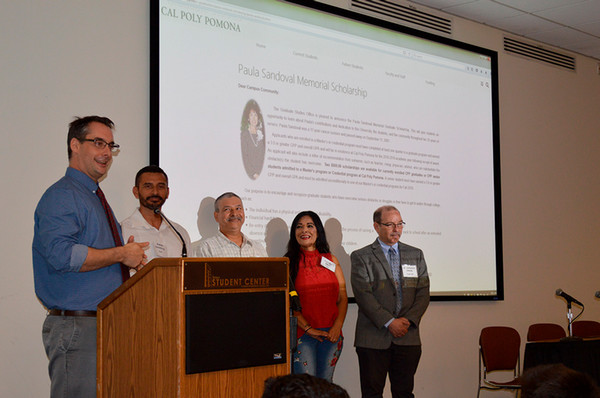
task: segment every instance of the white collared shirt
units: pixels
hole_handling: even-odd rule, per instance
[[[121,222],[124,243],[128,241],[129,236],[133,235],[136,242],[149,242],[149,246],[146,250],[147,262],[158,257],[181,257],[182,248],[182,244],[180,239],[164,219],[158,230],[147,222],[142,215],[138,207],[131,216]],[[184,239],[188,251],[191,250],[191,244],[188,232],[180,225],[172,221],[171,222]]]

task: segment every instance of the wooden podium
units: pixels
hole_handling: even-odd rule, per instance
[[[288,258],[163,258],[152,261],[99,304],[97,316],[97,396],[103,398],[126,397],[261,397],[266,377],[290,374],[289,338]]]

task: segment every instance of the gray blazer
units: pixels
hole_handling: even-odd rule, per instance
[[[385,326],[388,321],[394,317],[397,293],[390,266],[378,240],[372,244],[351,253],[351,282],[355,298],[359,308],[354,346],[377,349],[387,349],[392,342],[399,345],[420,345],[419,326],[420,320],[427,308],[430,300],[427,268],[423,253],[420,249],[399,242],[400,264],[416,265],[418,277],[406,277],[402,274],[402,305],[399,316],[407,318],[411,324],[406,335],[395,339]]]

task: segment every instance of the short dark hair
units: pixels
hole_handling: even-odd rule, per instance
[[[290,269],[290,277],[292,281],[295,281],[298,271],[299,262],[302,255],[299,243],[296,238],[295,231],[300,219],[305,216],[309,216],[313,220],[317,233],[315,245],[316,249],[319,253],[330,253],[330,249],[323,224],[319,216],[315,212],[307,210],[308,211],[303,211],[297,214],[293,220],[290,229],[290,235],[287,247],[287,253],[283,256],[290,259],[289,267]]]
[[[540,365],[529,369],[523,373],[522,380],[522,398],[600,398],[600,390],[590,375],[571,369],[562,364],[550,364],[548,365]]]
[[[241,198],[236,194],[232,192],[225,192],[215,199],[214,206],[214,211],[218,213],[219,211],[219,203],[221,199],[235,197],[241,200]]]
[[[265,389],[262,398],[349,398],[347,391],[341,387],[324,379],[307,374],[292,374],[288,375],[275,377],[271,377],[265,380]]]
[[[71,159],[72,151],[70,147],[70,143],[73,138],[75,138],[80,141],[86,138],[86,137],[89,132],[88,128],[89,124],[93,122],[97,122],[102,124],[110,128],[111,130],[114,129],[114,124],[109,118],[92,115],[93,116],[77,117],[69,125],[67,140],[68,159]]]
[[[396,207],[389,205],[385,205],[387,206],[382,206],[375,210],[373,214],[373,222],[377,223],[381,223],[381,219],[383,211],[395,211],[399,213],[399,211]]]
[[[164,175],[168,186],[168,177],[164,170],[159,167],[160,166],[154,165],[148,165],[139,170],[136,174],[135,179],[135,186],[138,187],[141,176],[145,173],[159,173],[163,175]]]

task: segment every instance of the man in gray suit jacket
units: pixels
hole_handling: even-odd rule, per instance
[[[394,206],[384,206],[377,209],[373,214],[374,228],[379,236],[374,243],[352,253],[351,258],[352,267],[351,280],[354,295],[359,308],[355,337],[355,345],[359,361],[362,398],[382,397],[387,375],[389,374],[392,396],[396,398],[413,398],[414,377],[421,354],[421,345],[419,333],[419,322],[429,303],[429,279],[423,252],[419,249],[399,242],[404,224],[400,213]]]

